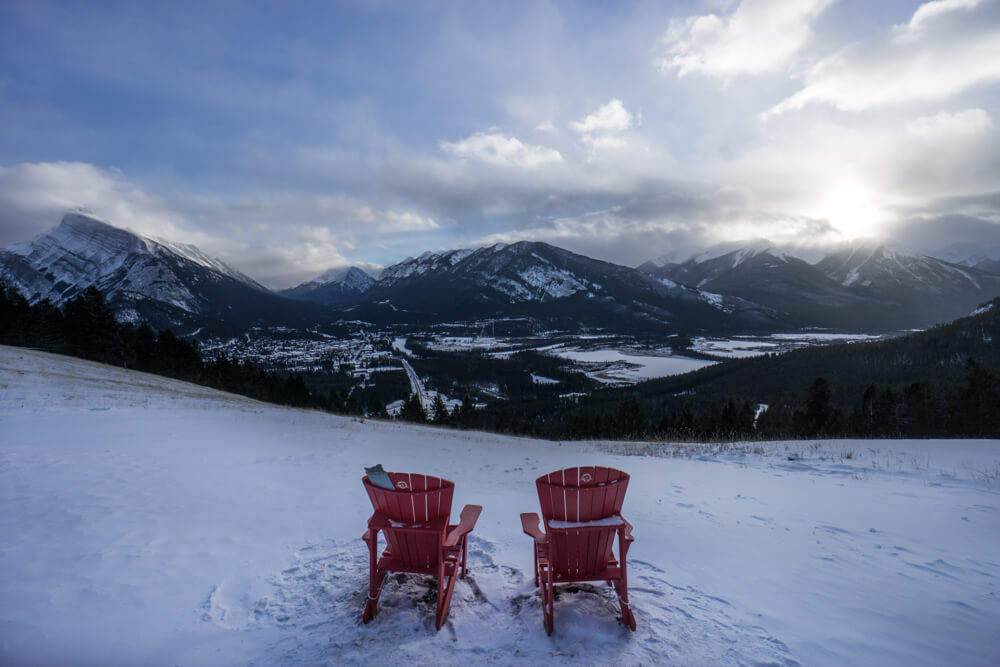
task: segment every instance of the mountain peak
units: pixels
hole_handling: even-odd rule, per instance
[[[31,301],[46,299],[59,306],[94,284],[116,303],[132,300],[154,301],[191,313],[201,313],[210,300],[203,291],[208,286],[234,281],[243,287],[266,292],[260,285],[193,246],[154,240],[115,226],[87,211],[77,209],[66,213],[56,227],[10,249],[0,266],[0,275],[10,281]],[[125,317],[135,319],[137,315],[125,313]]]
[[[375,283],[375,279],[365,271],[355,266],[341,267],[330,268],[316,278],[292,288],[280,291],[282,295],[301,300],[314,301],[331,305],[339,305],[366,291]]]
[[[771,254],[780,254],[775,248],[775,244],[767,239],[760,238],[752,240],[732,241],[719,243],[699,253],[692,255],[682,263],[701,263],[722,257],[731,255],[735,262],[734,266],[757,255],[771,252]]]

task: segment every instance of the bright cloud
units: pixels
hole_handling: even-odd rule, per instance
[[[90,164],[78,162],[52,162],[48,163],[23,163],[0,169],[0,247],[24,240],[55,225],[67,210],[79,208],[85,209],[121,227],[126,227],[138,233],[194,243],[204,242],[206,235],[179,227],[175,222],[180,218],[161,198],[151,195],[127,180],[119,170],[101,169]]]
[[[993,128],[992,119],[986,111],[976,108],[953,113],[942,112],[932,116],[926,116],[915,119],[907,124],[907,128],[911,133],[921,137],[932,138],[944,138],[979,134]]]
[[[598,108],[598,110],[588,115],[583,120],[570,122],[570,128],[581,134],[592,134],[598,132],[618,132],[628,130],[633,124],[633,114],[628,111],[620,100],[615,98]]]
[[[515,137],[508,137],[499,132],[489,133],[478,132],[458,142],[440,142],[440,150],[464,158],[474,158],[493,165],[526,169],[535,169],[544,165],[561,162],[563,158],[559,151],[544,146],[526,144]]]
[[[825,103],[845,111],[856,111],[889,105],[944,100],[978,84],[1000,80],[1000,31],[996,28],[994,6],[984,6],[981,12],[974,11],[980,2],[946,1],[923,4],[905,26],[897,26],[888,37],[849,46],[813,66],[805,76],[805,86],[798,92],[771,108],[764,117],[778,115],[816,103]]]
[[[618,98],[613,99],[579,121],[573,121],[568,125],[572,130],[580,135],[580,141],[589,149],[588,160],[593,160],[598,157],[600,153],[611,150],[619,150],[627,146],[627,141],[619,135],[632,128],[638,117],[630,112]]]
[[[920,33],[926,24],[933,23],[934,19],[943,14],[957,10],[976,8],[982,0],[935,0],[923,4],[916,10],[908,23],[904,26],[897,26],[896,29],[901,39],[911,38]]]
[[[679,76],[698,73],[726,80],[739,74],[756,74],[776,71],[786,67],[809,42],[812,37],[811,24],[833,0],[743,0],[731,15],[724,17],[713,14],[671,20],[667,31],[662,39],[663,53],[657,64],[662,72],[676,71]]]
[[[742,187],[725,186],[714,191],[702,192],[676,191],[635,196],[627,203],[588,212],[539,222],[533,226],[495,234],[476,240],[475,245],[528,240],[549,242],[582,254],[628,265],[634,265],[666,253],[686,257],[718,242],[766,237],[777,244],[807,248],[843,240],[844,235],[827,220],[763,209],[756,205],[754,192]]]

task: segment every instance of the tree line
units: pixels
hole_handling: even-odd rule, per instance
[[[31,305],[16,289],[0,284],[0,343],[34,348],[183,380],[269,402],[299,407],[319,408],[342,412],[349,406],[348,397],[335,392],[311,391],[301,374],[267,371],[248,361],[239,361],[221,354],[210,360],[203,359],[196,343],[180,338],[169,329],[154,331],[145,323],[134,324],[118,321],[102,292],[93,285],[59,309],[46,300]]]

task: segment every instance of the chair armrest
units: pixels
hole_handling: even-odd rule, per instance
[[[539,516],[535,513],[520,513],[521,520],[524,533],[532,537],[536,542],[544,542],[546,538],[539,526],[540,522]]]
[[[390,521],[388,516],[381,512],[376,510],[368,521],[368,525],[369,529],[379,530],[391,527]]]
[[[449,547],[453,547],[458,544],[461,538],[473,530],[480,514],[482,510],[482,506],[476,505],[466,505],[461,512],[459,524],[448,534],[443,545]]]
[[[634,538],[631,533],[632,529],[632,526],[629,522],[619,515],[622,521],[622,525],[621,532],[624,539],[628,542],[634,541]]]

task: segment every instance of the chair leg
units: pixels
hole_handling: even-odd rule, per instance
[[[458,571],[458,564],[454,562],[447,564],[443,562],[439,565],[436,622],[436,629],[440,630],[447,618],[449,610]]]
[[[554,587],[551,570],[542,573],[542,599],[544,624],[547,635],[551,635],[554,629]]]
[[[636,629],[636,622],[628,600],[627,580],[623,578],[614,582],[614,587],[618,596],[620,604],[622,621],[624,625],[634,632]]]
[[[468,535],[463,535],[461,542],[461,563],[460,578],[464,579],[466,577],[467,569],[467,539]]]
[[[367,624],[377,615],[378,609],[378,602],[384,580],[386,575],[386,571],[379,571],[377,566],[378,562],[377,547],[377,532],[372,533],[369,531],[362,537],[369,547],[370,557],[370,575],[369,590],[363,614],[363,622]]]

